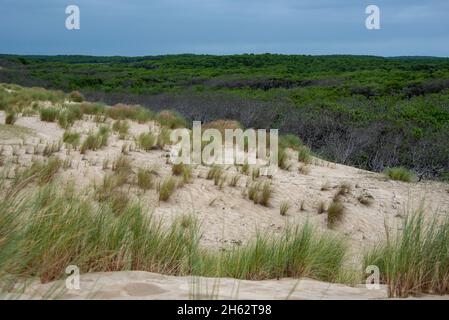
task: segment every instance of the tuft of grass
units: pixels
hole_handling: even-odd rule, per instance
[[[80,120],[83,118],[83,114],[80,108],[81,107],[69,106],[62,111],[58,113],[58,123],[60,127],[66,129],[72,126],[76,120]]]
[[[49,108],[44,108],[40,110],[40,119],[41,121],[50,122],[55,122],[55,121],[58,117],[59,113],[59,109],[51,107],[47,107]]]
[[[308,175],[310,172],[310,167],[308,165],[304,164],[303,165],[299,165],[298,170],[298,172],[304,175]]]
[[[374,265],[380,268],[381,282],[387,284],[390,297],[406,297],[412,295],[425,293],[445,295],[449,293],[449,219],[447,215],[441,220],[436,215],[426,221],[423,205],[416,210],[410,208],[406,209],[402,226],[396,234],[390,236],[388,231],[386,241],[368,250],[364,256],[364,269],[369,266]]]
[[[254,168],[253,168],[251,176],[252,178],[252,180],[257,180],[260,176],[260,168],[258,167]]]
[[[181,176],[182,178],[182,182],[184,183],[188,183],[191,181],[192,175],[192,170],[191,166],[181,163],[179,164],[174,164],[172,167],[172,174],[175,176]]]
[[[158,148],[163,149],[166,145],[170,145],[171,143],[170,137],[171,131],[171,130],[165,127],[162,127],[157,137],[157,143]]]
[[[148,190],[154,187],[154,173],[152,170],[139,168],[137,175],[137,183],[140,189],[147,190]]]
[[[158,187],[159,195],[159,200],[162,201],[168,201],[174,192],[176,188],[177,182],[175,178],[173,177],[169,177],[161,180]]]
[[[285,216],[287,214],[291,207],[291,205],[289,201],[283,201],[280,205],[280,214],[281,216]]]
[[[209,170],[207,174],[206,179],[209,180],[219,181],[224,174],[224,170],[222,166],[214,165]]]
[[[94,133],[89,134],[83,142],[80,149],[80,153],[84,155],[87,150],[94,150],[94,151],[103,147],[107,146],[109,137],[109,131],[110,131],[109,127],[105,126],[101,126],[97,134],[92,134]]]
[[[334,200],[329,206],[327,210],[327,224],[329,228],[333,228],[336,224],[342,220],[345,210],[344,206],[343,205],[340,201],[336,201]]]
[[[366,206],[370,206],[372,205],[374,200],[372,196],[368,194],[362,194],[357,198],[360,203]]]
[[[310,164],[312,160],[311,152],[309,148],[305,146],[302,146],[297,150],[298,154],[298,161],[302,162],[307,165],[308,164]]]
[[[264,206],[269,206],[269,202],[270,202],[273,190],[269,181],[267,181],[262,184],[262,186],[261,193],[259,201],[260,204]]]
[[[301,200],[300,205],[300,211],[305,211],[306,210],[305,207],[305,200]]]
[[[270,181],[266,181],[264,182],[260,181],[258,182],[252,183],[248,188],[247,194],[249,199],[250,200],[251,200],[256,204],[260,204],[264,206],[269,206],[269,205],[272,195],[273,190],[271,186],[271,182]]]
[[[242,165],[241,169],[241,173],[245,175],[248,175],[249,174],[249,170],[250,168],[248,163],[246,163]]]
[[[324,201],[320,201],[318,204],[317,210],[318,214],[324,214],[322,213],[326,212],[327,208],[326,210],[326,202]]]
[[[389,168],[384,171],[385,175],[389,178],[393,180],[407,182],[411,182],[416,179],[415,178],[415,174],[411,171],[403,167],[397,167],[393,168]]]
[[[184,163],[178,163],[180,164],[176,164],[172,165],[172,174],[176,176],[181,176],[183,173],[185,169],[186,165],[182,164]]]
[[[229,181],[229,186],[234,187],[236,187],[237,186],[239,181],[240,181],[241,177],[239,174],[235,174],[232,176],[231,177]]]
[[[334,196],[334,201],[340,201],[341,197],[343,197],[347,195],[351,192],[352,187],[351,186],[348,182],[344,182],[340,184],[337,191]]]
[[[115,121],[112,127],[112,129],[113,131],[118,133],[120,139],[125,139],[128,134],[130,125],[129,125],[128,121],[124,120],[118,120],[116,121]]]
[[[112,171],[114,171],[118,173],[126,173],[130,174],[132,171],[132,166],[131,162],[128,157],[124,156],[125,155],[120,154],[114,161],[112,165]]]
[[[13,125],[17,120],[17,114],[14,112],[8,112],[6,115],[5,120],[5,124],[8,125]]]
[[[80,151],[81,154],[85,154],[87,150],[96,150],[98,147],[98,141],[96,135],[92,134],[89,134],[83,142],[81,146]]]
[[[289,162],[289,157],[287,152],[286,149],[282,148],[279,148],[278,155],[278,165],[280,169],[285,170],[289,170],[291,166],[291,165]]]
[[[137,146],[143,150],[148,151],[154,148],[156,144],[157,138],[156,136],[151,133],[147,132],[149,133],[142,133],[138,136],[136,140]]]
[[[61,147],[61,143],[59,142],[54,142],[56,143],[46,144],[44,149],[43,151],[43,155],[47,157],[49,157],[55,153],[60,151]]]
[[[63,135],[63,142],[69,145],[75,149],[76,149],[77,145],[78,147],[80,143],[80,134],[75,132],[65,131]]]
[[[331,186],[329,182],[327,180],[321,187],[321,191],[329,191],[331,188]]]

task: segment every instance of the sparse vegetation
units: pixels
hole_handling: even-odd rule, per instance
[[[318,204],[317,210],[318,214],[323,214],[327,210],[326,206],[326,202],[324,201],[320,201]]]
[[[291,207],[291,205],[289,201],[283,201],[280,205],[280,214],[281,216],[285,216],[287,214]]]
[[[373,204],[374,200],[372,196],[368,194],[362,194],[357,198],[360,203],[366,206],[371,206]]]

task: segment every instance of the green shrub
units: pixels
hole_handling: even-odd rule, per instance
[[[279,148],[285,149],[286,148],[290,148],[296,151],[298,151],[303,145],[302,141],[301,140],[298,136],[290,134],[285,134],[287,135],[281,135],[279,138]]]
[[[72,91],[69,95],[69,99],[74,102],[78,102],[79,103],[84,101],[84,96],[78,91]]]
[[[178,113],[173,111],[163,110],[156,115],[156,119],[161,125],[170,129],[185,128],[187,127],[187,123],[185,119]]]
[[[385,175],[391,179],[394,180],[406,182],[412,182],[415,178],[415,176],[413,172],[403,167],[398,167],[394,168],[389,168],[385,170]]]
[[[82,114],[93,115],[101,115],[106,113],[106,107],[104,104],[100,103],[94,103],[86,102],[79,105],[79,108]]]

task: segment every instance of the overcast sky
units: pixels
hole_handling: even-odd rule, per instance
[[[184,53],[215,54],[254,53],[323,54],[367,54],[388,56],[411,55],[449,56],[449,0],[443,0],[280,0],[67,0],[0,0],[0,53],[41,54],[129,55],[133,56]],[[372,3],[381,9],[381,30],[366,30],[365,25],[365,8]],[[81,13],[81,29],[69,31],[65,27],[65,7],[73,4],[79,6]]]

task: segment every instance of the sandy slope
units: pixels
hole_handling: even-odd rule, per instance
[[[274,192],[270,207],[257,206],[243,195],[248,177],[242,175],[237,187],[225,186],[221,191],[212,181],[204,179],[209,168],[202,166],[195,167],[193,181],[177,191],[167,203],[158,203],[156,190],[151,190],[144,193],[136,189],[134,194],[149,206],[148,214],[153,213],[168,223],[177,216],[187,213],[193,213],[200,221],[202,234],[201,243],[207,247],[218,248],[247,241],[253,237],[258,231],[278,233],[287,225],[309,221],[315,224],[320,228],[327,229],[326,214],[317,214],[317,208],[321,201],[330,202],[339,185],[344,182],[350,183],[352,187],[350,194],[344,197],[346,213],[342,222],[333,231],[345,236],[351,244],[354,260],[358,260],[362,249],[385,237],[385,228],[393,230],[399,226],[403,218],[403,210],[408,206],[417,207],[421,201],[425,201],[428,215],[447,214],[449,207],[449,185],[440,182],[426,181],[415,183],[405,183],[386,180],[382,175],[346,166],[315,159],[308,174],[302,174],[297,170],[299,163],[294,163],[290,171],[279,171],[272,179]],[[61,139],[64,131],[55,123],[42,122],[36,117],[20,117],[15,126],[29,129],[11,139],[11,133],[3,127],[0,131],[0,143],[3,156],[7,158],[16,158],[20,165],[25,165],[35,158],[39,158],[46,144],[55,143]],[[79,188],[95,182],[99,183],[104,175],[110,169],[103,170],[104,159],[109,159],[109,164],[121,154],[122,145],[135,145],[131,136],[129,140],[121,140],[115,135],[110,138],[108,147],[95,152],[90,151],[85,156],[73,151],[68,154],[64,147],[56,154],[63,159],[68,158],[71,162],[71,168],[62,173],[66,178],[75,180]],[[131,149],[129,156],[135,167],[158,166],[161,177],[171,174],[171,167],[167,162],[168,150],[162,150],[147,152]],[[361,291],[356,288],[344,288],[337,286],[331,286],[329,297],[339,297],[338,290],[343,290],[348,297],[383,297],[376,293]],[[306,282],[301,283],[311,283],[304,292],[298,294],[297,298],[321,297],[321,293],[328,286],[317,282]],[[283,285],[292,287],[294,280],[283,280],[279,282],[260,282],[262,296],[273,294],[269,289],[271,284]],[[99,126],[92,121],[80,121],[75,124],[74,130],[85,134]],[[144,125],[133,123],[130,130],[133,136],[149,130],[156,130],[153,123]],[[159,279],[154,275],[146,275],[142,273],[121,273],[117,275],[109,275],[121,283],[120,275],[125,275],[122,279],[137,277]],[[287,215],[282,217],[279,213],[280,203],[287,200],[292,206]],[[361,194],[373,196],[373,204],[369,206],[362,205],[357,199]],[[182,286],[184,281],[166,277],[168,286]],[[0,123],[4,123],[4,113],[0,111]],[[235,168],[228,168],[228,174],[235,173]],[[305,204],[305,211],[300,210],[302,200]],[[180,296],[187,294],[186,289],[179,292]],[[326,190],[322,190],[323,185],[327,185]],[[162,292],[158,297],[165,297]]]
[[[41,297],[49,292],[54,292],[53,298],[62,299],[173,299],[177,300],[188,299],[247,299],[251,300],[270,299],[277,299],[281,300],[290,299],[383,299],[387,298],[387,289],[382,285],[379,290],[369,290],[364,286],[350,287],[337,284],[333,284],[307,279],[288,279],[257,281],[252,281],[229,279],[198,278],[165,276],[152,273],[135,271],[130,272],[93,273],[80,276],[80,290],[66,290],[64,281],[55,282],[44,285],[36,284],[30,286],[22,298],[32,297],[37,298]]]

